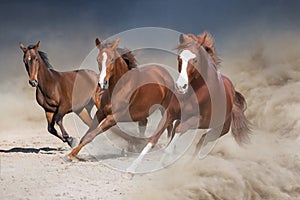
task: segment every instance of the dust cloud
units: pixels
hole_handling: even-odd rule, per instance
[[[44,124],[40,122],[46,119],[42,109],[37,103],[35,99],[35,88],[31,88],[28,83],[27,76],[18,76],[20,77],[9,78],[4,82],[1,83],[0,90],[1,105],[0,108],[2,113],[0,117],[0,128],[1,126],[0,132],[5,131],[16,128],[24,128],[29,126],[32,127],[34,126],[39,127],[43,124],[46,129],[46,120]],[[24,68],[24,74],[26,74],[25,67]]]
[[[283,31],[277,33],[245,36],[246,40],[231,37],[228,41],[229,48],[223,50],[222,56],[223,62],[221,72],[230,77],[238,91],[244,94],[248,103],[247,116],[253,124],[253,129],[251,137],[251,144],[241,147],[236,144],[230,133],[221,138],[211,153],[204,159],[191,161],[189,155],[167,169],[159,172],[146,183],[144,181],[139,184],[147,184],[145,191],[132,196],[131,199],[160,199],[164,200],[173,199],[189,200],[196,199],[229,199],[233,200],[248,199],[300,199],[300,153],[299,149],[300,141],[300,47],[299,33]],[[191,147],[190,154],[195,150]]]

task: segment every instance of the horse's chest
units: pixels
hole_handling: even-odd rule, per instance
[[[36,96],[37,101],[39,105],[43,107],[45,110],[55,112],[58,106],[58,102],[57,100],[50,97],[42,93],[40,89],[37,89]]]
[[[192,103],[185,103],[181,105],[181,112],[182,114],[180,115],[187,117],[187,118],[193,116],[198,113],[199,113],[199,110],[197,105],[193,105]]]
[[[183,119],[187,119],[194,116],[200,116],[205,117],[210,109],[210,105],[209,101],[204,102],[200,101],[199,103],[199,99],[195,96],[187,98],[183,101],[181,101],[180,106],[181,112],[181,116]]]

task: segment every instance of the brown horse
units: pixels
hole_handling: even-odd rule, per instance
[[[172,136],[176,133],[176,140],[180,134],[182,134],[192,129],[209,129],[200,139],[196,147],[195,154],[199,152],[201,146],[213,141],[227,133],[231,126],[232,134],[239,145],[249,140],[248,134],[250,130],[249,123],[244,114],[246,107],[246,103],[245,99],[239,92],[235,91],[234,86],[228,78],[218,72],[216,65],[220,62],[215,53],[213,45],[213,39],[211,35],[205,33],[197,37],[193,35],[181,35],[178,47],[178,70],[180,74],[176,82],[175,87],[178,92],[173,94],[171,102],[165,112],[164,115],[157,128],[154,135],[150,138],[149,142],[137,159],[132,164],[128,169],[129,172],[134,172],[136,168],[144,156],[157,142],[164,130],[175,121],[174,128],[172,132]],[[173,140],[167,148],[174,142]]]
[[[172,94],[170,88],[174,87],[173,80],[166,70],[159,66],[153,65],[140,68],[129,69],[124,59],[121,57],[116,49],[119,43],[119,38],[113,43],[100,44],[100,40],[96,39],[96,45],[99,49],[99,53],[97,59],[100,71],[99,82],[100,87],[104,91],[101,97],[101,105],[96,114],[98,120],[94,120],[90,129],[81,140],[79,144],[68,156],[71,160],[75,157],[81,149],[84,146],[90,142],[98,135],[114,126],[118,122],[129,122],[133,121],[138,122],[143,121],[157,108],[156,105],[160,105],[165,109],[167,108]],[[171,124],[168,129],[169,131],[173,128]],[[99,123],[101,123],[99,127],[97,127]]]
[[[40,41],[35,45],[31,45],[26,48],[22,43],[20,47],[24,53],[23,60],[27,72],[29,77],[29,83],[32,87],[36,87],[36,99],[39,105],[42,106],[45,111],[48,124],[48,131],[55,136],[59,138],[64,142],[67,142],[70,146],[74,146],[75,141],[74,138],[70,137],[64,128],[63,123],[63,117],[70,112],[75,112],[80,117],[83,122],[89,126],[91,125],[92,121],[90,114],[92,108],[97,99],[96,91],[98,90],[97,84],[98,80],[98,75],[94,72],[90,70],[78,70],[66,72],[61,72],[55,71],[49,63],[46,54],[38,50]],[[59,135],[54,127],[55,123],[60,127],[62,135]]]

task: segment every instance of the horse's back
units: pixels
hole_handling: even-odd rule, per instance
[[[158,84],[168,87],[173,87],[174,83],[174,81],[170,74],[164,67],[157,65],[150,65],[148,66],[147,66],[139,68],[139,75],[142,79]]]
[[[79,69],[81,70],[77,70],[65,72],[61,72],[60,77],[61,75],[61,84],[60,84],[62,92],[65,96],[61,98],[65,98],[67,103],[71,104],[72,110],[75,111],[81,109],[93,98],[97,88],[98,76],[94,71],[86,69]],[[67,99],[67,98],[69,98],[69,103]]]
[[[161,105],[166,108],[169,103],[170,96],[173,85],[173,79],[169,74],[167,70],[160,66],[154,65],[150,65],[144,67],[133,69],[124,74],[118,83],[114,90],[115,97],[113,103],[113,107],[117,110],[123,110],[124,105],[128,105],[129,107],[130,118],[136,121],[143,119],[156,109],[152,106]],[[120,120],[125,120],[129,117],[124,115]]]

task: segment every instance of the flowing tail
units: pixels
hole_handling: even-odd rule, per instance
[[[247,143],[250,143],[250,140],[249,135],[251,131],[251,124],[250,122],[246,117],[244,113],[247,107],[246,101],[243,95],[239,92],[235,91],[234,103],[232,113],[232,117],[231,130],[234,137],[237,143],[240,145]]]

